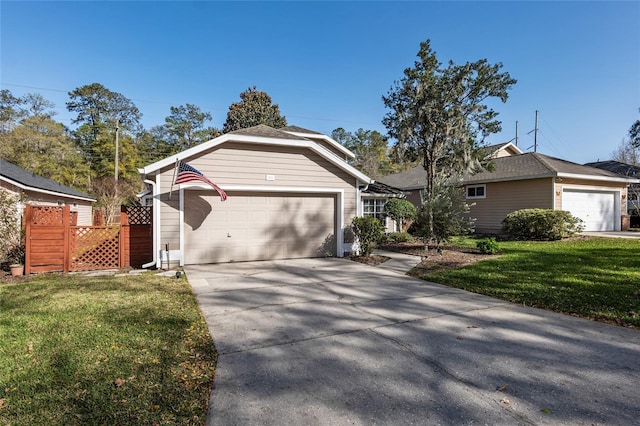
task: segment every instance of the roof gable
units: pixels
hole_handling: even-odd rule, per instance
[[[28,171],[14,164],[0,158],[0,178],[24,190],[29,190],[37,192],[42,192],[90,201],[97,201],[89,195],[81,192],[62,184]]]
[[[321,133],[316,132],[296,126],[288,126],[281,129],[282,130],[293,135],[301,137],[312,140],[321,140],[328,143],[338,151],[344,154],[350,158],[354,158],[356,157],[355,153],[354,153],[330,137]]]
[[[228,133],[193,147],[174,155],[139,169],[139,172],[144,175],[152,174],[163,168],[175,165],[178,160],[188,160],[201,154],[226,142],[233,142],[272,145],[278,146],[299,147],[310,149],[332,163],[358,179],[362,182],[368,183],[372,180],[367,176],[357,170],[335,154],[312,140],[299,135],[287,132],[264,125],[260,125],[249,128],[243,129]]]

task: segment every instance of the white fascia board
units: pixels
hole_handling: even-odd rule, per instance
[[[0,180],[5,181],[21,189],[55,196],[75,199],[92,202],[96,202],[97,200],[92,198],[82,197],[64,193],[60,192],[51,191],[33,187],[24,185],[18,182],[12,180],[3,176],[0,176]]]
[[[312,150],[338,167],[365,183],[370,183],[371,179],[341,159],[319,146],[315,142],[308,140],[300,140],[282,139],[241,135],[226,134],[217,138],[201,144],[142,168],[138,171],[144,176],[168,166],[173,165],[179,160],[187,159],[202,152],[213,148],[225,142],[239,142],[280,146],[308,148]]]
[[[640,179],[636,178],[626,177],[621,176],[619,177],[599,176],[595,175],[586,175],[566,173],[558,173],[556,177],[564,178],[568,178],[585,180],[606,181],[622,183],[640,183]]]
[[[293,135],[313,139],[321,139],[327,142],[351,158],[355,158],[356,157],[355,153],[354,153],[330,137],[326,135],[322,134],[311,133],[295,132],[286,132]]]
[[[558,175],[555,173],[550,173],[546,174],[536,175],[518,176],[505,178],[485,179],[476,181],[463,181],[459,184],[464,186],[471,185],[478,185],[488,183],[502,182],[515,181],[535,179],[548,178],[556,177]]]

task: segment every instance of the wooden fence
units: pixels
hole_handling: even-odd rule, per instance
[[[153,216],[151,207],[123,206],[121,210],[120,224],[109,226],[76,226],[76,217],[69,206],[27,206],[25,214],[26,248],[25,274],[58,271],[66,272],[122,268],[132,266],[137,268],[153,259],[152,235],[152,224]]]

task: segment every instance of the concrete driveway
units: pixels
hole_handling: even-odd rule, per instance
[[[507,425],[527,424],[624,425],[638,424],[640,417],[640,332],[525,307],[407,277],[397,273],[341,259],[308,259],[283,261],[191,266],[185,269],[211,331],[219,356],[207,425],[262,424],[329,425],[390,424],[453,425],[472,424]]]

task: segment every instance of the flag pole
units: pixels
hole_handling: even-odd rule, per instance
[[[170,186],[169,200],[171,200],[172,193],[174,182],[175,182],[176,174],[179,164],[180,160],[176,158],[176,162],[174,168],[174,173],[173,175],[171,187]]]

